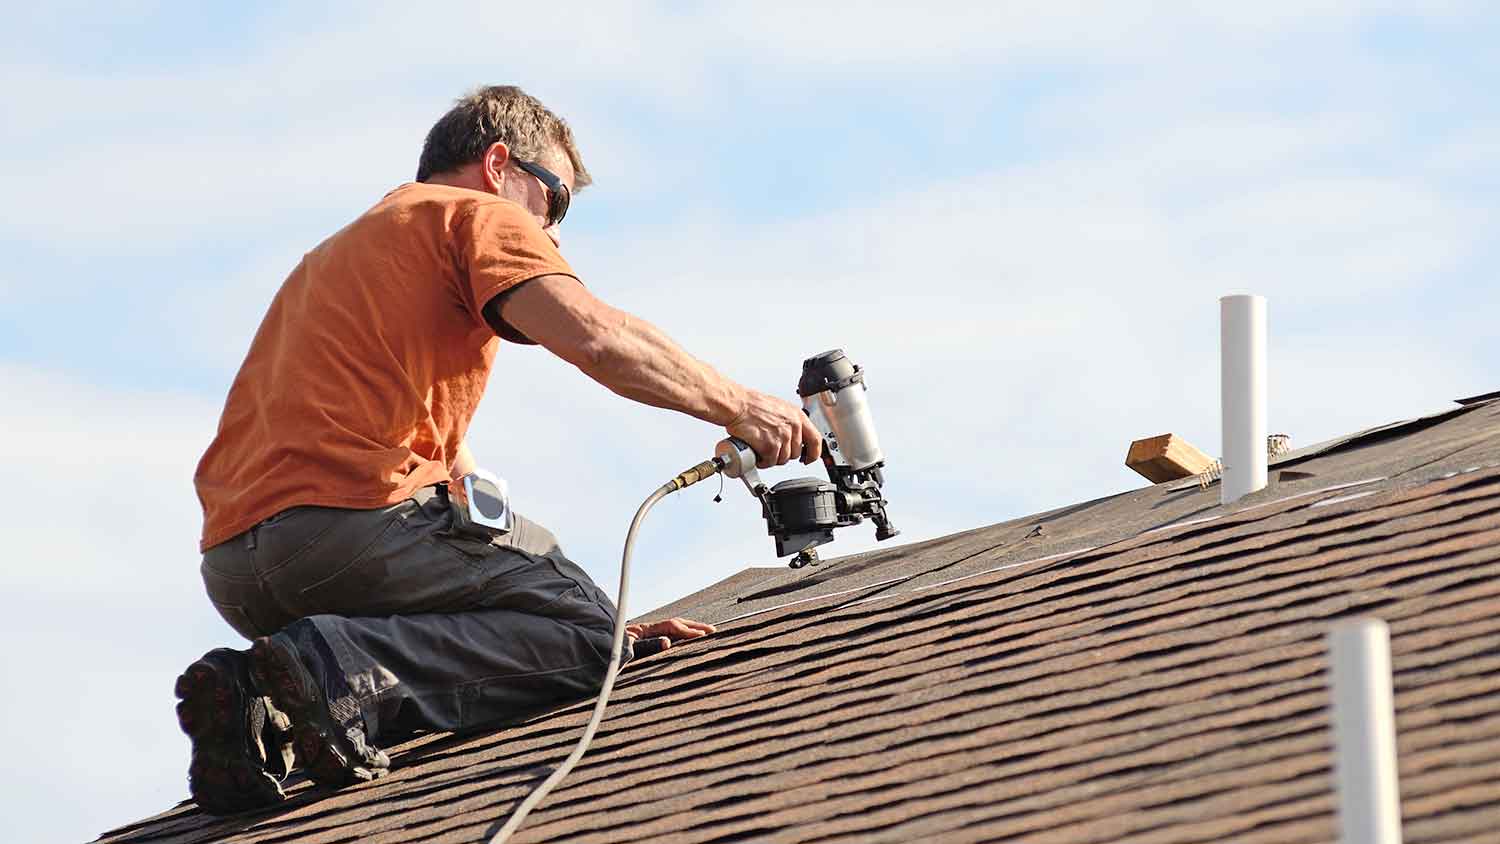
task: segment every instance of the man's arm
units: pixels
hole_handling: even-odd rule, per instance
[[[801,409],[784,400],[740,386],[692,356],[649,322],[605,304],[570,276],[550,275],[532,279],[498,298],[499,320],[573,365],[615,393],[640,402],[681,412],[726,428],[729,433],[746,441],[760,457],[761,468],[783,464],[798,457],[809,464],[820,457],[821,437]]]

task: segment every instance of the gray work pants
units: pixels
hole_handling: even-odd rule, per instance
[[[420,489],[411,499],[382,509],[360,510],[307,506],[291,508],[205,552],[201,570],[210,599],[231,627],[248,638],[273,634],[296,619],[310,618],[330,648],[364,718],[369,739],[389,738],[420,730],[456,730],[533,711],[550,704],[587,697],[599,690],[611,648],[615,611],[611,600],[562,552],[550,531],[519,516],[510,535],[486,542],[455,534],[444,487]]]

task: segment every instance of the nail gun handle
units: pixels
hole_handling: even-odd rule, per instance
[[[715,450],[715,459],[724,465],[723,471],[726,476],[732,478],[741,478],[747,473],[755,472],[759,458],[748,444],[736,437],[728,437],[718,443]]]
[[[765,484],[759,479],[757,469],[758,457],[749,445],[736,437],[727,437],[716,445],[714,461],[723,466],[722,471],[728,477],[741,479],[752,494],[759,497],[766,488]]]

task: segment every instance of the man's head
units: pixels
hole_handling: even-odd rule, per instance
[[[504,196],[533,211],[549,234],[557,239],[555,221],[549,218],[549,211],[555,212],[560,204],[552,197],[559,191],[547,185],[551,173],[569,194],[591,183],[568,125],[535,99],[515,86],[491,86],[478,89],[460,100],[429,130],[419,163],[416,181],[454,184]]]

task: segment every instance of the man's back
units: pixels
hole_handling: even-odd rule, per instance
[[[381,202],[307,254],[276,295],[230,391],[215,439],[200,463],[194,480],[206,515],[201,546],[206,549],[287,508],[300,504],[369,509],[404,500],[417,488],[444,481],[483,391],[500,340],[482,316],[482,304],[507,287],[539,275],[572,272],[531,215],[515,203],[468,189],[411,183],[391,192]]]

